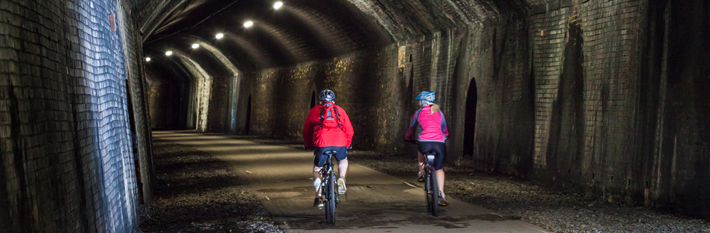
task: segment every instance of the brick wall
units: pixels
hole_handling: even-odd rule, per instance
[[[398,48],[391,46],[376,52],[365,52],[341,56],[335,61],[313,62],[292,67],[269,69],[246,75],[247,79],[253,78],[253,82],[243,82],[242,99],[251,92],[252,103],[251,132],[255,134],[281,137],[300,138],[304,121],[310,109],[312,92],[327,88],[336,92],[336,101],[348,114],[355,128],[354,147],[361,148],[375,148],[394,151],[402,149],[398,134],[398,124],[403,115],[409,115],[402,109],[401,92],[391,90],[404,86],[404,79],[397,72],[397,56]]]
[[[663,47],[662,58],[654,61],[651,57],[644,56],[644,61],[660,62],[660,72],[651,69],[647,80],[653,80],[658,88],[650,89],[659,91],[643,93],[658,101],[656,111],[649,115],[659,117],[654,119],[657,123],[655,153],[642,157],[649,169],[644,175],[651,181],[650,188],[656,205],[672,209],[687,214],[710,219],[710,188],[706,185],[710,180],[710,145],[706,142],[710,141],[710,108],[706,101],[710,98],[706,91],[710,86],[710,47],[707,42],[710,37],[707,30],[710,24],[710,8],[706,1],[694,0],[681,2],[671,1],[650,1],[649,16],[659,16],[655,20],[651,19],[649,25],[656,25],[654,32],[659,37],[649,35],[646,39],[650,45],[655,43],[658,48]],[[656,69],[650,65],[646,68]]]
[[[532,79],[529,74],[529,62],[527,24],[523,21],[500,21],[485,25],[469,25],[467,34],[463,38],[454,82],[456,86],[453,90],[454,102],[454,110],[451,115],[452,134],[449,146],[451,157],[455,159],[464,154],[465,144],[474,144],[471,156],[463,159],[473,159],[478,169],[525,175],[530,171],[531,159],[531,142],[533,116],[532,95]],[[475,116],[467,116],[467,99],[471,95],[476,95]],[[466,130],[474,130],[473,140],[465,141]],[[466,121],[475,121],[475,129],[465,129]],[[476,85],[470,93],[470,85]]]
[[[123,43],[124,49],[126,68],[127,72],[126,75],[129,84],[130,98],[133,115],[128,117],[133,117],[134,125],[133,132],[136,138],[136,149],[139,156],[133,160],[139,165],[141,172],[141,177],[137,180],[140,182],[144,205],[149,206],[152,198],[153,182],[155,173],[153,168],[152,155],[152,138],[150,128],[151,122],[148,114],[148,107],[146,101],[146,82],[142,60],[142,43],[136,29],[135,22],[127,13],[133,5],[127,1],[122,1],[118,11]]]
[[[707,206],[688,203],[690,199],[702,200],[709,191],[701,183],[710,180],[710,173],[699,165],[707,163],[707,125],[702,123],[708,117],[707,106],[695,102],[706,97],[699,90],[709,85],[703,79],[707,65],[708,48],[701,43],[705,29],[701,29],[708,18],[708,9],[698,1],[675,3],[664,1],[592,1],[581,4],[566,6],[530,16],[531,72],[535,81],[535,131],[534,158],[535,172],[541,180],[567,187],[573,186],[609,200],[672,209],[695,216],[708,217]],[[550,33],[546,36],[541,36],[542,29]],[[690,23],[693,19],[705,19],[698,22]]]
[[[638,90],[636,83],[640,81],[637,76],[639,32],[641,16],[641,1],[590,1],[583,4],[566,7],[530,17],[530,35],[532,51],[532,68],[535,81],[535,130],[534,165],[539,172],[558,177],[562,176],[583,183],[601,187],[603,193],[614,189],[629,189],[630,180],[641,178],[630,176],[635,151],[634,112]],[[543,30],[547,30],[548,36],[540,35]]]
[[[245,79],[254,79],[253,83],[242,82],[243,93],[248,93],[247,88],[252,89],[252,120],[251,131],[255,134],[300,139],[303,123],[309,110],[312,92],[328,88],[336,92],[336,103],[344,108],[350,117],[355,128],[354,147],[373,149],[397,153],[406,151],[411,152],[412,148],[406,145],[403,140],[411,115],[417,108],[410,95],[414,96],[424,90],[432,90],[440,93],[450,93],[454,85],[452,79],[460,38],[455,30],[449,30],[435,35],[414,39],[401,46],[392,45],[373,52],[361,52],[340,56],[333,61],[323,61],[300,64],[294,67],[274,68],[246,74]],[[444,94],[437,99],[446,113],[451,107],[450,99]],[[408,83],[412,75],[413,84]],[[240,98],[248,98],[248,94]],[[239,131],[243,133],[243,125]],[[413,60],[408,60],[410,54]],[[244,99],[239,103],[244,105]]]
[[[139,166],[149,170],[150,138],[146,128],[150,122],[145,114],[141,68],[138,60],[140,48],[134,26],[126,10],[129,4],[113,1],[10,1],[0,2],[0,11],[4,19],[0,24],[0,85],[2,89],[0,115],[3,120],[0,124],[3,158],[0,168],[1,179],[0,194],[3,209],[0,213],[0,227],[11,232],[29,231],[62,232],[130,232],[138,222],[138,189],[131,138],[127,99],[127,83],[131,83],[132,103],[138,143]],[[109,14],[115,14],[119,30],[111,31],[109,25]],[[149,192],[150,182],[145,179],[142,187]],[[151,172],[140,172],[149,177]]]

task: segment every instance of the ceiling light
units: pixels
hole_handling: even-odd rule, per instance
[[[279,9],[283,6],[283,2],[279,1],[278,0],[275,4],[274,2],[274,9],[278,10]]]
[[[244,27],[246,28],[250,28],[249,27],[253,26],[254,22],[253,24],[253,21],[247,21],[244,23]]]
[[[224,34],[222,33],[218,33],[216,36],[217,39],[222,39],[224,36]]]
[[[146,62],[150,62],[151,60],[151,58],[150,57],[146,57],[145,60]]]
[[[168,51],[164,54],[167,56],[170,56],[174,53],[172,51]]]
[[[200,45],[196,43],[191,46],[193,47],[191,48],[196,49],[200,47]]]

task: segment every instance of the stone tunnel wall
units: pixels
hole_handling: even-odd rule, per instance
[[[129,12],[132,5],[126,1],[57,1],[7,0],[0,3],[0,73],[0,149],[3,153],[0,168],[0,229],[11,232],[130,232],[138,225],[140,189],[147,204],[150,197],[150,180],[136,178],[136,169],[142,169],[141,177],[151,177],[149,119],[146,114],[145,89],[140,61],[141,40]],[[109,25],[109,14],[114,14],[119,29],[112,32]],[[128,92],[132,97],[132,121],[128,109]],[[132,131],[136,133],[136,146],[132,142]]]
[[[638,147],[635,143],[637,133],[634,129],[638,126],[636,108],[639,96],[638,85],[641,81],[638,75],[640,32],[644,1],[592,1],[584,4],[564,7],[533,15],[530,20],[531,72],[535,83],[535,104],[534,165],[536,173],[562,186],[574,185],[592,193],[607,197],[612,194],[617,200],[643,193],[644,183],[649,180],[634,173]],[[620,193],[628,194],[619,198]]]
[[[209,109],[206,131],[211,132],[227,132],[231,131],[229,121],[230,102],[230,90],[232,86],[232,82],[235,77],[223,77],[221,76],[212,78],[209,101]]]
[[[300,64],[294,67],[274,68],[247,74],[245,79],[253,82],[242,82],[244,97],[248,97],[245,93],[252,93],[251,131],[255,134],[301,139],[303,123],[310,109],[312,93],[326,88],[331,89],[336,93],[336,103],[346,110],[355,128],[354,147],[362,149],[373,149],[396,153],[414,150],[405,144],[403,138],[412,113],[416,110],[413,96],[424,90],[432,90],[448,93],[453,89],[452,77],[454,72],[453,61],[458,57],[457,48],[460,43],[460,36],[456,31],[452,30],[411,41],[400,46],[393,45],[377,50],[360,52],[336,57],[331,61],[322,61]],[[445,95],[440,100],[445,113],[450,109],[450,100]]]
[[[709,163],[707,154],[708,126],[703,123],[709,117],[706,106],[698,103],[701,99],[709,100],[698,90],[709,87],[703,78],[707,77],[707,63],[702,61],[708,58],[707,44],[699,43],[707,28],[708,6],[696,1],[667,5],[662,1],[630,1],[592,1],[582,4],[569,6],[534,15],[530,19],[531,72],[535,83],[535,117],[534,170],[541,178],[561,186],[575,186],[595,195],[613,201],[670,207],[690,215],[709,217],[708,206],[687,203],[693,199],[707,201],[708,188],[698,184],[710,179],[710,171],[697,165]],[[699,60],[675,63],[676,72],[665,59],[678,60],[703,57]],[[673,79],[680,80],[673,91],[669,84]],[[698,22],[691,22],[685,14],[697,16]],[[548,30],[548,36],[541,36],[542,30]],[[670,126],[667,119],[673,119]]]
[[[184,86],[179,83],[167,82],[156,79],[150,79],[147,86],[149,91],[148,98],[149,105],[150,107],[149,112],[152,122],[151,128],[154,130],[170,130],[185,129],[187,125],[187,121],[181,121],[180,117],[175,116],[188,115],[187,109],[182,110],[181,105],[188,102],[174,101],[189,97],[188,96]]]
[[[461,55],[457,63],[454,91],[452,95],[455,105],[450,118],[452,135],[449,146],[450,158],[474,159],[477,169],[524,175],[531,171],[532,154],[533,112],[532,80],[529,69],[528,24],[522,20],[511,20],[485,25],[472,25],[468,27],[468,33],[464,38],[460,51]],[[475,102],[475,115],[469,115],[467,103],[471,94]],[[467,121],[474,121],[474,128],[466,129]],[[465,151],[466,144],[474,144],[472,151]],[[474,130],[473,136],[468,138],[465,136],[468,130]]]

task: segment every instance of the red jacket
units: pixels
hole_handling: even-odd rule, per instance
[[[320,116],[323,105],[318,105],[310,110],[310,112],[305,122],[303,130],[304,144],[307,149],[310,149],[314,147],[318,147],[341,146],[350,147],[353,135],[354,134],[351,122],[345,111],[339,105],[334,105],[334,106],[339,114],[339,122],[342,127],[342,129],[338,127],[332,128],[321,128]]]

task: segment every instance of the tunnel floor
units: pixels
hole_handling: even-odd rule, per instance
[[[237,173],[229,164],[206,153],[187,146],[154,139],[154,155],[157,173],[156,177],[157,181],[152,205],[148,212],[142,216],[142,222],[139,229],[143,232],[241,232],[245,229],[251,229],[246,232],[273,232],[279,230],[273,223],[255,195],[250,192],[247,180],[239,177]]]
[[[179,169],[218,171],[222,174],[203,174],[201,179],[170,187],[158,175],[158,197],[167,198],[170,208],[163,206],[161,214],[174,217],[171,221],[147,220],[142,226],[147,223],[155,229],[167,226],[185,226],[185,230],[199,228],[220,231],[233,227],[248,232],[269,232],[274,230],[273,222],[286,232],[324,231],[355,232],[527,232],[627,231],[700,232],[710,230],[710,225],[701,220],[682,218],[645,209],[618,206],[571,193],[565,193],[548,190],[527,182],[504,177],[475,173],[463,161],[447,169],[447,192],[451,206],[442,209],[441,217],[436,218],[427,214],[422,190],[414,180],[414,158],[386,155],[365,151],[352,151],[349,155],[351,165],[348,177],[348,193],[337,210],[338,223],[334,226],[326,225],[322,211],[312,207],[312,182],[310,175],[313,153],[299,149],[300,145],[278,140],[260,139],[252,137],[203,134],[186,131],[163,131],[153,133],[156,151],[162,146],[173,151],[163,158],[156,152],[157,173],[169,180],[174,179],[162,170],[175,172]],[[215,198],[205,203],[176,202],[174,198],[181,195],[188,200],[191,196]],[[200,214],[189,214],[181,205],[189,205]],[[225,195],[214,194],[214,190],[230,189]],[[219,208],[240,209],[230,213]],[[191,183],[207,181],[203,186]],[[204,221],[205,216],[212,216],[210,221]],[[185,159],[175,159],[182,153]],[[272,216],[273,223],[268,219],[267,215]]]

